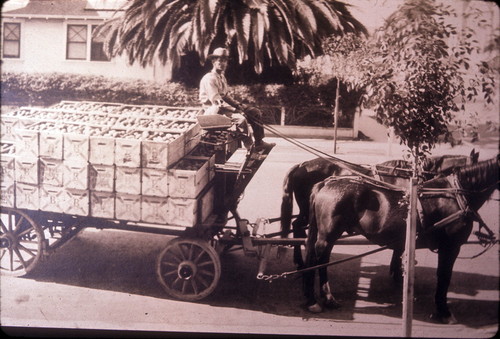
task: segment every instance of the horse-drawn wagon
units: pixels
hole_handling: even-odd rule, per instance
[[[237,133],[228,131],[228,120],[210,121],[203,131],[198,120],[199,108],[143,105],[128,105],[113,103],[64,101],[48,108],[25,107],[2,115],[1,197],[1,227],[0,231],[1,269],[3,274],[24,275],[33,270],[42,259],[70,240],[84,228],[115,229],[177,236],[161,252],[156,263],[158,280],[171,296],[184,300],[199,300],[209,295],[217,286],[221,272],[219,254],[224,248],[241,245],[254,250],[248,229],[248,221],[240,218],[237,212],[238,200],[253,176],[272,149],[254,149],[247,155],[246,150],[241,148]],[[227,226],[228,211],[232,213],[237,226]]]

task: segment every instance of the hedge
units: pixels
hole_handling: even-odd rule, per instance
[[[60,73],[23,73],[3,72],[1,85],[2,105],[31,105],[50,106],[63,100],[114,102],[130,104],[144,104],[178,106],[199,106],[198,89],[187,87],[179,83],[169,82],[162,84],[138,80],[120,80],[106,77]],[[231,88],[235,98],[243,102],[259,106],[264,112],[264,123],[278,124],[280,120],[281,108],[286,112],[286,125],[332,126],[332,116],[335,88],[331,85],[316,87],[304,84],[296,84],[291,86],[279,85],[239,85]],[[344,93],[343,97],[351,100],[341,100],[343,114],[339,124],[342,128],[351,125],[352,115],[359,99],[359,93]]]

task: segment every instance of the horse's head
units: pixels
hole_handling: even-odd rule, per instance
[[[455,171],[457,178],[465,192],[470,197],[469,202],[476,201],[472,204],[478,209],[485,201],[489,199],[494,190],[499,190],[500,154],[491,159],[479,162],[479,163],[460,168]]]

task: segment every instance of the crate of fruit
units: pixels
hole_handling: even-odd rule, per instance
[[[90,190],[90,216],[94,217],[105,218],[115,218],[115,193],[111,192],[106,192],[94,191]]]
[[[15,207],[15,182],[0,182],[0,206],[5,207],[11,207],[11,208]]]
[[[24,209],[37,210],[39,209],[39,185],[28,184],[16,182],[15,187],[15,202],[16,208]]]
[[[168,215],[167,224],[188,227],[192,227],[205,221],[212,213],[214,205],[214,186],[209,184],[204,191],[200,193],[199,197],[193,199],[189,198],[177,198],[169,197],[168,202]]]
[[[160,224],[168,224],[168,198],[164,197],[159,197],[143,195],[141,199],[141,220],[144,222]]]
[[[179,198],[196,198],[198,195],[213,178],[215,174],[215,156],[210,157],[194,156],[186,156],[168,171],[169,179],[169,196]]]
[[[1,142],[0,165],[0,183],[13,183],[15,180],[15,145],[12,143],[7,143]]]
[[[141,161],[142,167],[149,168],[165,169],[179,160],[184,156],[185,137],[183,134],[158,131],[151,131],[142,142],[142,156]]]

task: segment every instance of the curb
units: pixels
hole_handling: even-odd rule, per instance
[[[268,125],[276,130],[285,136],[293,138],[321,139],[334,140],[334,128],[328,127],[299,126],[298,126]],[[358,137],[354,135],[354,130],[351,128],[337,128],[337,140],[352,140]],[[276,136],[271,132],[266,130],[265,132],[266,136],[271,137]]]

